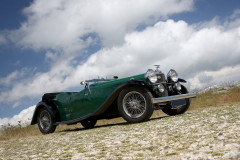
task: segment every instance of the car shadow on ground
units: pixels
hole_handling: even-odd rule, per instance
[[[131,123],[125,122],[120,122],[122,123],[118,123],[108,124],[96,126],[93,128],[92,129],[101,128],[109,127],[114,126],[128,125]],[[73,129],[68,129],[61,131],[58,132],[73,132],[77,131],[90,130],[90,129],[82,128],[77,128]]]
[[[107,124],[95,126],[93,129],[100,128],[110,127],[115,126],[120,126],[131,125],[132,123],[125,122],[121,122],[119,123]],[[58,133],[65,132],[72,132],[79,131],[88,130],[90,129],[80,128],[76,128],[74,129],[67,129],[60,131],[58,131]],[[157,117],[149,119],[149,121],[154,121],[169,117],[172,117],[170,116],[159,116],[161,117]],[[190,113],[184,113],[187,114],[192,114]],[[181,115],[175,115],[178,116],[183,116]],[[145,123],[147,122],[143,122],[141,123]]]

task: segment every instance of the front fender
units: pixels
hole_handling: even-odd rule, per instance
[[[183,79],[179,78],[178,81],[183,83],[187,83],[187,81]]]
[[[112,92],[112,93],[106,100],[93,115],[93,116],[97,116],[101,114],[108,109],[108,108],[118,96],[121,91],[126,88],[132,86],[138,86],[148,88],[146,89],[150,90],[149,84],[144,81],[140,80],[136,80],[132,79],[121,85]]]
[[[56,114],[53,109],[52,106],[51,106],[46,103],[41,101],[42,102],[40,102],[37,104],[33,114],[33,119],[32,117],[31,125],[33,125],[37,123],[37,119],[39,110],[43,107],[45,107],[53,117],[54,118],[56,119],[57,118]]]

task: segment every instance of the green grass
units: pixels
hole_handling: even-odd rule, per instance
[[[206,108],[212,107],[216,107],[228,104],[229,105],[240,103],[240,88],[235,86],[229,86],[229,89],[227,90],[224,88],[216,89],[212,89],[206,92],[197,94],[197,98],[192,99],[191,101],[191,105],[189,109],[190,111],[193,110],[200,110]],[[25,137],[32,137],[42,135],[38,129],[36,124],[33,126],[22,127],[18,126],[6,126],[1,130],[0,131],[0,141],[16,139],[19,139]],[[121,118],[114,118],[116,119],[106,120],[100,120],[97,122],[97,126],[107,125],[112,124],[116,124],[126,122]],[[71,130],[83,128],[80,123],[75,125],[71,125],[71,126],[66,125],[62,125],[58,126],[56,132],[59,132],[65,130]],[[166,116],[160,109],[159,111],[155,111],[152,116],[152,118]],[[66,132],[63,132],[62,135],[67,134]],[[224,89],[224,92],[220,92],[218,91],[223,91]]]

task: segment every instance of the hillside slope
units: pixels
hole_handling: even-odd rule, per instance
[[[130,124],[122,123],[110,125],[99,126],[93,129],[88,130],[82,129],[67,131],[61,131],[48,135],[43,135],[26,138],[22,138],[15,140],[1,141],[0,152],[1,158],[6,159],[35,159],[42,158],[65,159],[137,159],[186,159],[195,159],[199,158],[204,159],[240,159],[240,104],[236,104],[189,111],[187,114],[172,117],[168,116],[164,116],[152,119],[148,122],[136,124]]]

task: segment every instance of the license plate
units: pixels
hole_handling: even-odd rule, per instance
[[[179,99],[181,100],[177,100],[171,101],[171,104],[173,108],[186,105],[186,100],[184,99]]]

